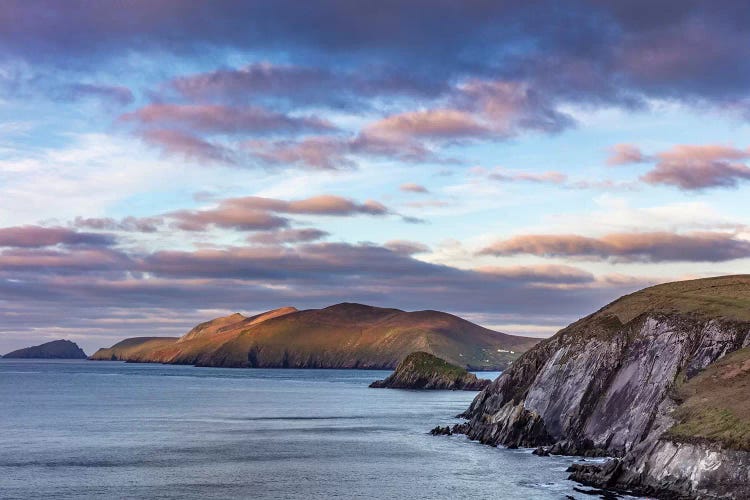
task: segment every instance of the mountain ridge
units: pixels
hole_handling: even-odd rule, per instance
[[[343,368],[375,368],[392,369],[411,352],[426,351],[454,364],[475,370],[503,370],[522,352],[537,343],[540,339],[508,335],[482,327],[452,314],[429,310],[408,312],[398,309],[344,302],[320,309],[299,310],[289,307],[276,309],[247,318],[237,313],[199,324],[179,339],[159,338],[127,339],[108,348],[99,349],[90,359],[189,364],[200,366],[249,367]]]

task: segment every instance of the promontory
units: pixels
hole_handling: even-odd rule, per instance
[[[572,478],[590,485],[626,490],[664,498],[748,498],[750,487],[750,275],[738,275],[661,284],[624,297],[574,323],[528,351],[475,399],[464,415],[469,422],[455,427],[470,438],[486,444],[525,447],[540,447],[540,454],[604,455],[617,457],[604,465],[588,464],[572,466]]]
[[[180,338],[146,337],[132,338],[96,352],[90,359],[166,363],[221,367],[280,368],[353,368],[392,369],[410,353],[420,351],[435,355],[452,364],[471,370],[503,370],[521,354],[537,343],[538,339],[510,335],[488,329],[447,313],[430,310],[411,312],[352,303],[343,303],[320,309],[298,310],[291,306],[248,317],[238,313],[208,321],[197,326]]]
[[[86,359],[87,357],[83,350],[74,342],[67,340],[56,340],[39,345],[21,349],[5,354],[2,358],[14,358],[18,359],[22,358],[45,359]]]

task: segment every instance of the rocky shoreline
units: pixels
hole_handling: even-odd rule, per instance
[[[575,465],[571,470],[571,479],[599,488],[620,490],[667,498],[747,498],[750,491],[750,452],[732,447],[731,441],[674,434],[685,410],[676,391],[721,358],[750,345],[750,321],[743,306],[750,297],[750,277],[728,277],[657,287],[623,298],[559,332],[522,356],[511,368],[478,395],[463,415],[467,422],[448,429],[432,429],[435,434],[460,433],[487,445],[537,448],[538,455],[553,454],[616,457],[603,465]],[[748,428],[746,417],[727,413],[737,420],[739,429]],[[741,399],[744,383],[727,378],[727,384],[735,384]],[[729,295],[734,302],[716,294],[718,289]]]

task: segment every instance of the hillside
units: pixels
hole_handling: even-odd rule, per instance
[[[8,358],[49,359],[86,359],[86,355],[76,343],[66,340],[58,340],[35,346],[24,348],[5,354],[2,358]]]
[[[668,437],[676,441],[690,443],[717,443],[726,448],[746,451],[750,451],[750,347],[745,347],[710,365],[703,371],[688,381],[677,385],[674,396],[679,405],[674,414],[678,422],[666,432]]]
[[[422,351],[438,356],[453,364],[471,369],[501,370],[506,368],[520,354],[535,344],[539,339],[507,335],[484,328],[455,316],[437,311],[410,312],[350,303],[343,303],[325,308],[299,311],[293,308],[283,308],[247,318],[240,313],[203,323],[180,338],[155,338],[129,339],[107,349],[100,349],[90,359],[191,364],[202,366],[247,367],[333,368],[373,368],[392,369],[411,352]]]
[[[490,380],[478,378],[463,368],[451,364],[433,355],[423,352],[415,352],[406,357],[398,366],[394,372],[385,379],[376,381],[369,385],[373,388],[417,389],[432,390],[469,390],[478,391],[489,385]]]
[[[464,415],[470,421],[458,427],[471,438],[491,445],[542,446],[541,453],[620,456],[606,465],[574,466],[573,479],[601,487],[613,487],[664,497],[741,498],[741,492],[750,490],[750,478],[746,473],[750,458],[747,447],[750,412],[747,405],[750,333],[750,276],[744,275],[686,281],[655,286],[627,296],[570,325],[524,354],[514,365],[478,396]]]

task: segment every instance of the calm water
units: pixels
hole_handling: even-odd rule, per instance
[[[526,450],[495,449],[470,442],[462,437],[434,437],[425,433],[434,426],[454,423],[452,416],[465,409],[476,393],[443,391],[429,392],[368,389],[367,384],[389,372],[350,370],[245,370],[130,364],[112,362],[0,360],[0,498],[277,498],[281,499],[336,498],[491,498],[530,499],[593,498],[575,491],[564,470],[573,459],[560,457],[538,458]]]

